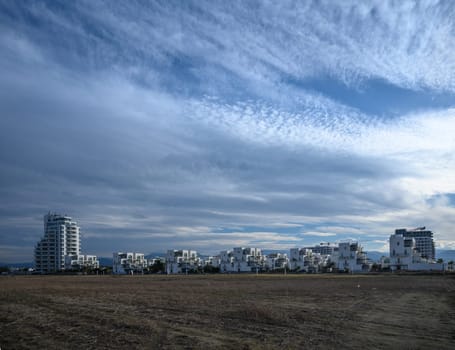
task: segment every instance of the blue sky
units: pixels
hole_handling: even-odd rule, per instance
[[[434,231],[439,248],[455,248],[455,21],[455,5],[450,1],[351,2],[221,1],[16,1],[0,0],[0,261],[31,261],[35,244],[42,235],[42,216],[50,210],[71,215],[83,229],[83,252],[107,256],[118,250],[153,252],[176,248],[192,248],[208,254],[236,246],[254,245],[267,249],[284,249],[352,238],[360,241],[367,250],[385,250],[388,237],[396,228],[426,226]]]

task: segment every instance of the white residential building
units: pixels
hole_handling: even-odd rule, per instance
[[[233,252],[230,250],[224,250],[226,251],[221,251],[219,255],[220,258],[220,262],[219,266],[220,268],[220,272],[232,272],[233,270],[233,265],[234,261]]]
[[[45,274],[65,270],[65,256],[70,255],[80,255],[81,251],[80,228],[69,216],[48,213],[44,218],[44,236],[37,244],[35,248],[35,265],[36,271]]]
[[[220,272],[257,272],[263,268],[264,261],[264,257],[260,248],[245,247],[237,247],[230,251],[224,251],[220,252]]]
[[[198,270],[201,263],[196,251],[190,250],[168,250],[166,256],[166,270],[167,274],[175,274],[186,273]]]
[[[306,272],[310,272],[310,270],[314,268],[314,260],[312,250],[308,248],[290,248],[289,264],[289,268],[294,271]]]
[[[219,255],[215,255],[217,256],[210,256],[206,258],[203,262],[201,262],[203,266],[211,266],[215,268],[219,268],[220,266],[220,260],[221,260]]]
[[[137,253],[129,252],[125,253],[121,252],[116,252],[118,253],[113,253],[113,274],[127,274],[142,273],[147,267],[147,260],[145,258],[143,253]]]
[[[314,253],[318,253],[322,255],[333,255],[338,249],[338,245],[327,242],[325,243],[321,243],[318,245],[313,246],[309,247],[306,247],[306,249],[312,249],[310,250]]]
[[[100,268],[99,267],[99,263],[97,257],[94,255],[66,255],[65,258],[65,270],[81,271],[82,270],[87,269],[91,270]]]
[[[339,243],[338,250],[338,254],[334,254],[334,260],[339,271],[358,272],[365,272],[369,271],[370,266],[367,260],[366,252],[365,254],[361,245],[357,242],[347,241],[349,242],[345,242]]]
[[[264,266],[267,271],[271,271],[283,269],[289,267],[289,260],[287,256],[287,254],[277,253],[270,253],[272,254],[264,255]]]
[[[332,255],[326,254],[316,253],[310,248],[290,248],[289,266],[292,271],[304,272],[315,273],[322,271],[324,267],[328,266],[332,258]],[[325,252],[334,252],[331,248],[330,250],[325,250]]]
[[[427,230],[425,226],[413,229],[396,229],[395,232],[396,235],[401,235],[405,238],[414,238],[415,242],[415,248],[419,253],[422,258],[430,260],[435,260],[435,246],[433,238],[433,233],[431,230]]]
[[[417,247],[416,238],[394,233],[396,234],[390,236],[389,242],[390,256],[390,260],[389,265],[392,271],[401,270],[418,271],[443,270],[444,266],[441,264],[435,263],[433,259],[425,259],[421,254]]]

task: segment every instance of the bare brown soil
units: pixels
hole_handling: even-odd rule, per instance
[[[206,275],[202,276],[23,276],[0,278],[0,346],[1,350],[14,349],[309,349],[317,348],[324,349],[338,348],[351,349],[455,349],[455,275],[413,276],[380,275],[376,276],[316,275],[261,276],[251,275]]]

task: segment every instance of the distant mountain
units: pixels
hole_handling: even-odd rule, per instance
[[[112,257],[98,257],[99,265],[101,266],[105,266],[112,267],[113,259]]]
[[[166,255],[166,253],[164,252],[152,252],[145,255],[146,260],[147,259],[152,259],[158,257],[165,257]]]
[[[273,254],[277,253],[286,254],[289,256],[289,249],[285,250],[277,250],[267,249],[263,249],[262,252],[262,254],[266,255]]]
[[[438,259],[440,258],[444,260],[444,262],[454,261],[455,263],[455,250],[436,250],[436,258]]]
[[[440,258],[444,260],[444,262],[455,261],[455,250],[438,250],[437,248],[436,253],[436,259]],[[389,256],[389,253],[387,252],[371,251],[367,251],[367,257],[373,261],[379,261],[382,255],[383,256]]]
[[[367,251],[366,253],[368,258],[372,261],[374,262],[378,262],[382,256],[387,256],[390,254],[387,252],[371,251]]]
[[[32,262],[28,262],[10,263],[6,263],[0,262],[0,266],[5,266],[11,268],[15,267],[18,268],[32,268],[34,267],[34,263]]]

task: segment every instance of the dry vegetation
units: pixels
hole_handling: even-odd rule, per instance
[[[223,349],[294,349],[313,348],[388,349],[392,348],[413,349],[426,348],[455,349],[455,276],[404,276],[382,275],[377,276],[315,275],[262,276],[248,275],[207,275],[203,276],[30,276],[0,277],[0,346],[2,350],[11,349]]]

